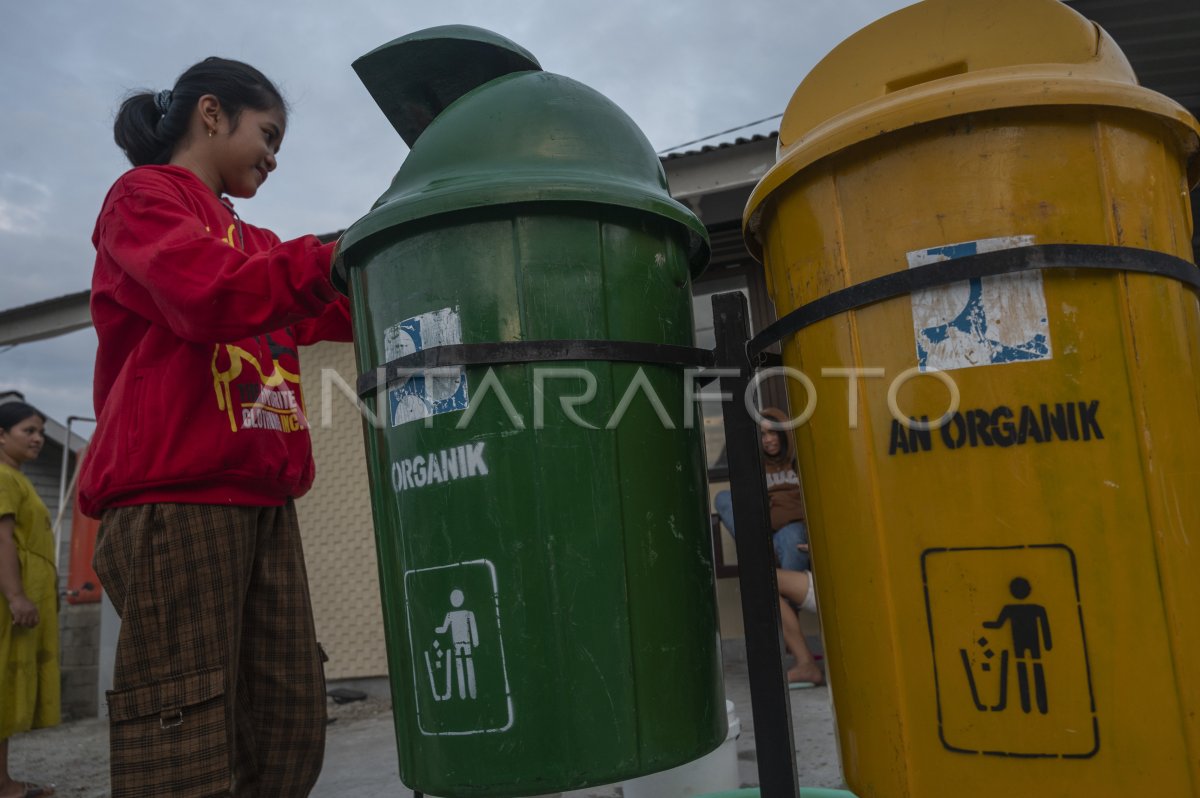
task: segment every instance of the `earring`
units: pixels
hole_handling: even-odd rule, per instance
[[[213,129],[208,129],[208,137],[213,137],[215,133]]]

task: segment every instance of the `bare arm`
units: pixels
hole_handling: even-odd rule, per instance
[[[36,606],[25,595],[22,581],[15,537],[15,519],[10,515],[0,519],[0,592],[7,599],[15,625],[32,628],[38,624],[40,619]]]

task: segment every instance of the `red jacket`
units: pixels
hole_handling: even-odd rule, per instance
[[[282,243],[274,233],[245,223],[192,172],[172,165],[135,167],[115,182],[104,203],[92,238],[97,250],[90,309],[99,340],[94,381],[94,400],[98,423],[83,468],[79,490],[82,512],[97,517],[108,507],[163,502],[273,506],[304,494],[312,484],[314,467],[299,375],[298,346],[325,340],[351,340],[348,305],[332,288],[328,276],[333,247],[309,236]]]

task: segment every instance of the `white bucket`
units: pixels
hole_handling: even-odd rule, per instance
[[[728,730],[726,739],[717,749],[702,757],[674,768],[623,782],[623,793],[626,798],[691,798],[714,792],[735,790],[739,787],[738,764],[736,741],[740,734],[740,721],[735,714],[733,701],[726,700]]]

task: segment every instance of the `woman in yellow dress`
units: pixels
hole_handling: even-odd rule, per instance
[[[59,653],[57,619],[57,579],[53,538],[48,510],[20,469],[21,465],[37,458],[44,442],[44,418],[35,408],[20,402],[0,403],[0,798],[32,798],[54,794],[53,786],[39,786],[13,780],[8,771],[8,740],[14,733],[58,724],[60,716]]]

